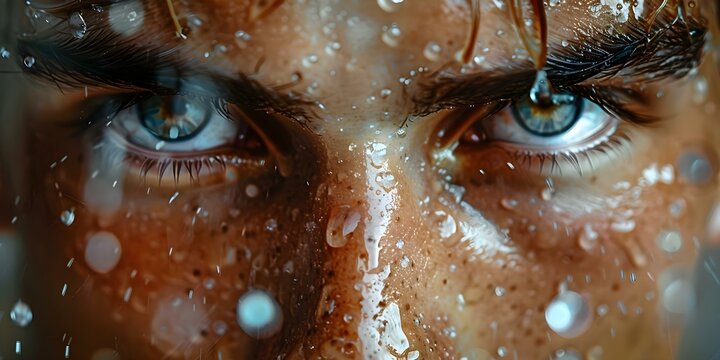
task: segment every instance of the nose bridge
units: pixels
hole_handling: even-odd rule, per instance
[[[417,176],[407,173],[405,163],[409,160],[408,141],[398,129],[397,125],[389,124],[383,127],[375,127],[366,131],[356,131],[346,141],[336,140],[332,147],[338,150],[335,159],[330,159],[331,169],[337,179],[333,179],[328,186],[330,211],[326,235],[328,244],[330,260],[334,269],[344,269],[331,280],[331,290],[344,294],[343,299],[354,299],[349,301],[335,304],[337,311],[343,314],[343,323],[347,324],[344,334],[355,334],[358,341],[355,345],[363,354],[374,354],[381,358],[394,358],[408,349],[408,338],[403,330],[403,321],[410,321],[409,315],[401,314],[399,303],[388,298],[389,277],[398,275],[408,265],[400,265],[401,252],[397,250],[411,243],[412,239],[404,237],[417,232],[420,217],[411,215],[416,211],[418,194],[411,182],[417,181]],[[388,322],[397,326],[387,326]]]

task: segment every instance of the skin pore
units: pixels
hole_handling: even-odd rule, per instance
[[[552,1],[545,5],[548,27],[547,74],[554,93],[590,99],[580,110],[603,121],[601,127],[561,141],[512,126],[518,114],[504,104],[520,102],[534,88],[537,70],[504,1],[418,1],[131,1],[50,7],[34,25],[41,29],[18,39],[18,58],[29,77],[47,82],[35,85],[23,118],[23,139],[3,185],[25,247],[22,299],[35,313],[23,352],[32,359],[59,355],[68,345],[77,359],[184,359],[341,359],[542,359],[673,359],[684,317],[694,303],[691,272],[715,195],[720,128],[715,121],[718,95],[717,22],[711,1],[673,2]],[[184,127],[162,139],[145,133],[151,123],[138,120],[157,98],[182,100],[180,110],[168,101],[159,113],[191,117],[193,109],[211,109],[201,132],[183,143],[177,139]],[[274,306],[272,324],[253,331],[238,311],[246,294],[257,294]],[[473,34],[472,6],[479,6],[481,24]],[[467,64],[462,61],[471,34],[475,35]]]

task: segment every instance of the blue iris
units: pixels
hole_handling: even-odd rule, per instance
[[[161,140],[166,141],[178,141],[190,139],[200,132],[209,119],[211,113],[209,107],[201,101],[185,97],[175,96],[168,96],[164,97],[154,96],[149,99],[145,100],[138,104],[139,116],[143,125],[152,135]]]
[[[534,104],[528,97],[516,101],[513,105],[513,113],[518,123],[526,130],[534,135],[543,136],[552,136],[561,134],[569,130],[577,121],[582,113],[585,101],[583,98],[569,95],[555,95],[553,99],[553,103],[547,106],[542,106]]]

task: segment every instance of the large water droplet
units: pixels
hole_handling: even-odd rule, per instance
[[[84,254],[87,265],[93,270],[98,273],[104,274],[109,272],[115,268],[119,261],[121,256],[121,244],[115,235],[107,231],[99,231],[88,238]]]
[[[563,337],[567,338],[571,338],[581,335],[589,326],[592,318],[592,314],[585,299],[578,293],[571,291],[563,291],[552,300],[546,309],[545,314],[545,318],[548,325],[554,332]]]
[[[283,317],[281,309],[273,297],[265,291],[259,290],[250,290],[239,299],[237,303],[236,319],[239,325],[247,335],[257,339],[268,338],[278,332],[282,326]]]
[[[23,327],[27,326],[33,319],[33,315],[32,311],[28,305],[20,300],[18,300],[15,304],[11,310],[10,315],[11,320],[18,326]]]

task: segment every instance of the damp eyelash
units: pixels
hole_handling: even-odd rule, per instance
[[[108,130],[103,130],[110,126],[120,112],[127,110],[152,96],[158,96],[158,94],[146,93],[123,94],[95,99],[89,102],[100,102],[96,109],[90,111],[90,115],[73,125],[78,127],[78,133],[95,130],[93,137],[93,149],[105,148],[103,162],[104,166],[110,167],[117,166],[130,166],[137,170],[140,184],[147,184],[147,178],[152,175],[157,177],[158,186],[162,183],[166,176],[172,175],[174,185],[180,184],[182,176],[188,176],[190,184],[198,184],[200,176],[204,171],[225,171],[229,166],[240,167],[260,167],[266,165],[266,159],[236,156],[230,148],[217,148],[190,155],[174,155],[170,153],[161,153],[143,149],[136,145],[130,143],[117,134],[108,138]],[[239,121],[232,118],[229,112],[227,102],[221,99],[194,97],[203,101],[214,111],[227,121]],[[168,95],[184,95],[177,93],[172,93]]]
[[[630,154],[632,141],[630,135],[618,128],[616,132],[600,142],[597,145],[573,152],[553,151],[543,152],[504,149],[509,157],[513,159],[514,163],[530,171],[534,171],[539,174],[556,175],[562,176],[563,172],[564,164],[570,165],[575,174],[581,177],[585,175],[584,168],[589,168],[591,174],[596,170],[596,163],[593,159],[598,160],[602,157],[606,157],[606,161],[612,161],[621,156]],[[549,167],[549,173],[545,172]]]

